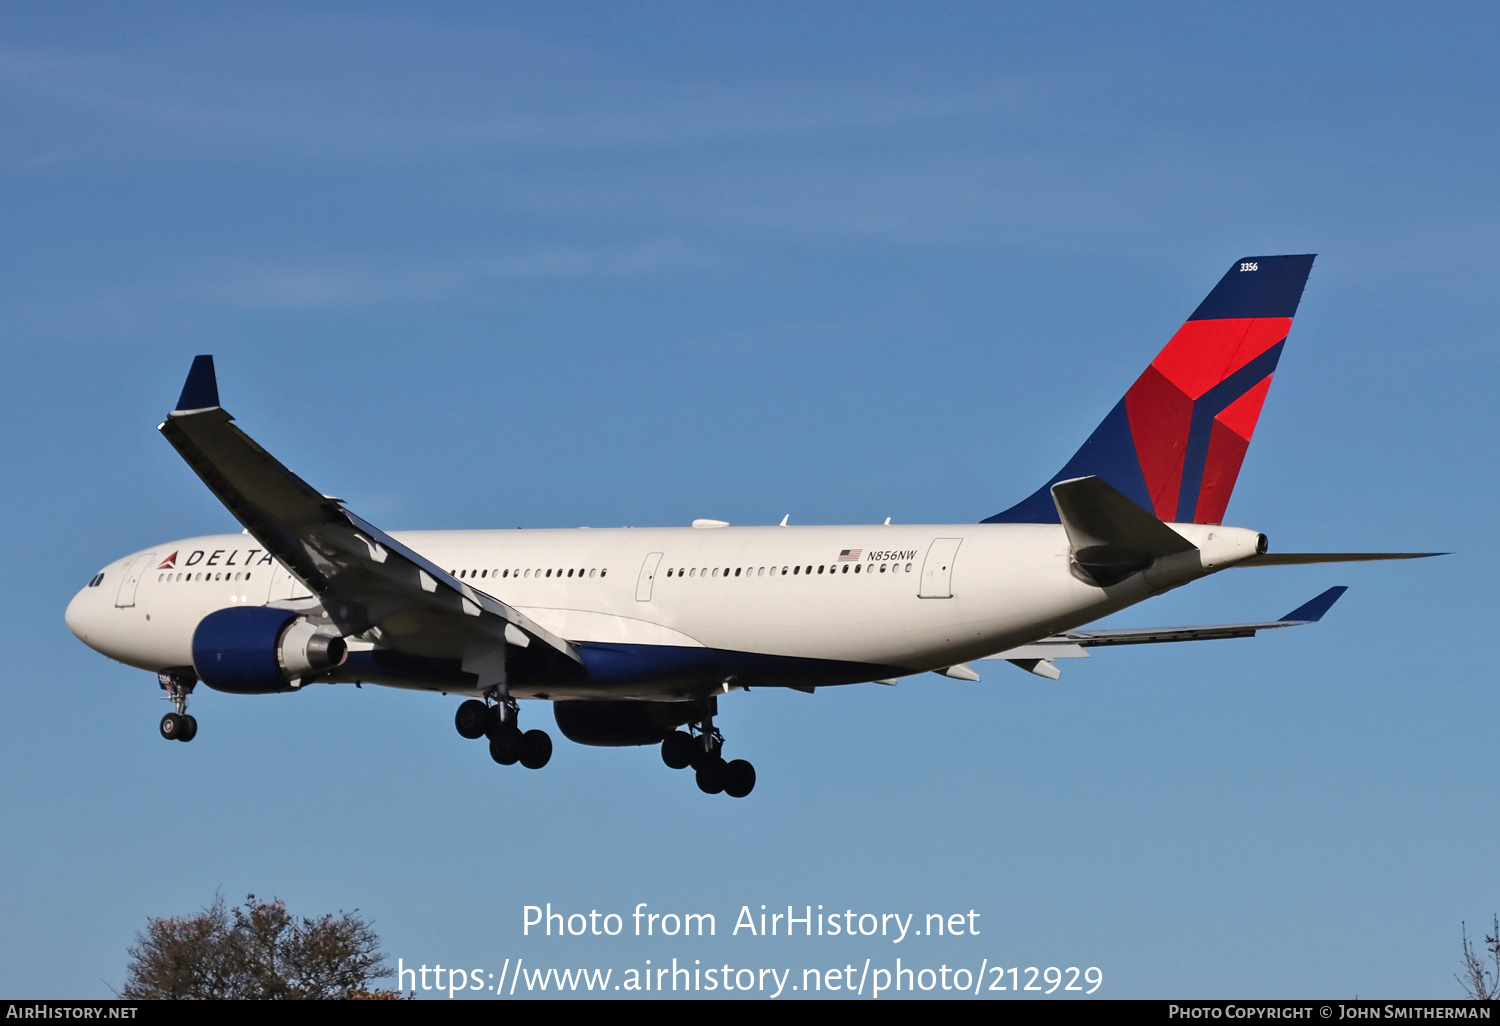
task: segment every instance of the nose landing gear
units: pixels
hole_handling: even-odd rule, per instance
[[[722,756],[723,736],[713,725],[711,717],[689,725],[689,731],[673,731],[662,741],[661,752],[664,763],[674,769],[694,768],[697,786],[707,794],[725,793],[737,799],[749,795],[755,786],[756,776],[752,763],[742,759],[726,762]]]
[[[197,728],[196,718],[186,713],[188,696],[196,684],[196,677],[176,671],[161,671],[157,676],[160,685],[174,705],[175,712],[166,714],[161,720],[159,729],[162,737],[167,740],[190,741],[196,736]]]
[[[522,733],[518,725],[518,706],[514,699],[506,697],[493,706],[474,698],[461,704],[455,716],[455,725],[461,736],[470,739],[488,737],[491,757],[500,765],[512,765],[518,762],[529,769],[540,769],[550,761],[553,746],[550,737],[545,731],[535,729]]]

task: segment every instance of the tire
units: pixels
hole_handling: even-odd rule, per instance
[[[694,741],[688,733],[681,731],[674,731],[666,736],[661,745],[661,754],[664,764],[674,770],[686,769],[692,763],[694,746]]]
[[[716,757],[711,760],[703,762],[696,770],[696,781],[698,786],[705,794],[717,794],[724,791],[727,773],[727,765],[722,758]]]
[[[717,744],[707,749],[703,748],[703,738],[692,738],[691,743],[689,765],[696,770],[715,761],[722,762],[722,758],[720,754],[720,748]]]
[[[535,770],[544,767],[550,760],[553,745],[550,736],[543,730],[531,730],[522,735],[520,741],[520,762],[526,768]]]
[[[455,715],[455,725],[459,734],[466,739],[477,739],[485,735],[493,715],[484,702],[472,699],[464,702],[459,706]]]
[[[748,796],[754,788],[756,780],[756,775],[752,764],[745,760],[738,759],[728,763],[726,767],[724,790],[730,797],[741,798]]]
[[[195,738],[198,727],[196,718],[186,713],[183,717],[186,724],[186,728],[177,740],[184,742],[189,742]]]
[[[174,712],[165,715],[161,720],[159,729],[162,737],[168,740],[178,740],[187,730],[187,724],[184,717]]]
[[[498,732],[490,739],[489,746],[490,755],[494,761],[502,765],[513,765],[520,759],[522,747],[520,733],[514,729]]]

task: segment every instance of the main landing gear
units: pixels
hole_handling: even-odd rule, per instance
[[[160,734],[166,740],[191,741],[198,731],[196,718],[186,713],[187,700],[196,683],[196,677],[168,671],[158,673],[159,683],[175,706],[175,712],[166,714],[160,722]]]
[[[667,735],[661,746],[662,759],[669,768],[678,769],[693,767],[699,789],[708,794],[725,793],[738,799],[749,795],[755,786],[756,776],[753,765],[742,758],[727,762],[722,758],[723,737],[709,718],[700,723],[689,725],[692,732],[677,730]]]
[[[455,717],[455,725],[460,735],[468,739],[489,738],[489,750],[494,761],[502,765],[512,765],[518,762],[529,769],[540,769],[549,762],[552,752],[552,740],[545,731],[535,729],[522,733],[518,725],[518,705],[513,699],[506,698],[496,705],[490,705],[483,701],[472,699],[460,704]]]

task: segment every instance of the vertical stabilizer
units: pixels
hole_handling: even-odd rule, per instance
[[[1050,487],[1063,480],[1096,476],[1163,521],[1221,523],[1315,256],[1311,255],[1245,257],[1234,264],[1069,462],[1026,500],[982,522],[1059,522]]]

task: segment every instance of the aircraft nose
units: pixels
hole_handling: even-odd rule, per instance
[[[76,594],[67,606],[65,613],[65,621],[71,632],[83,642],[88,643],[89,611],[91,604],[91,589],[85,587]]]

